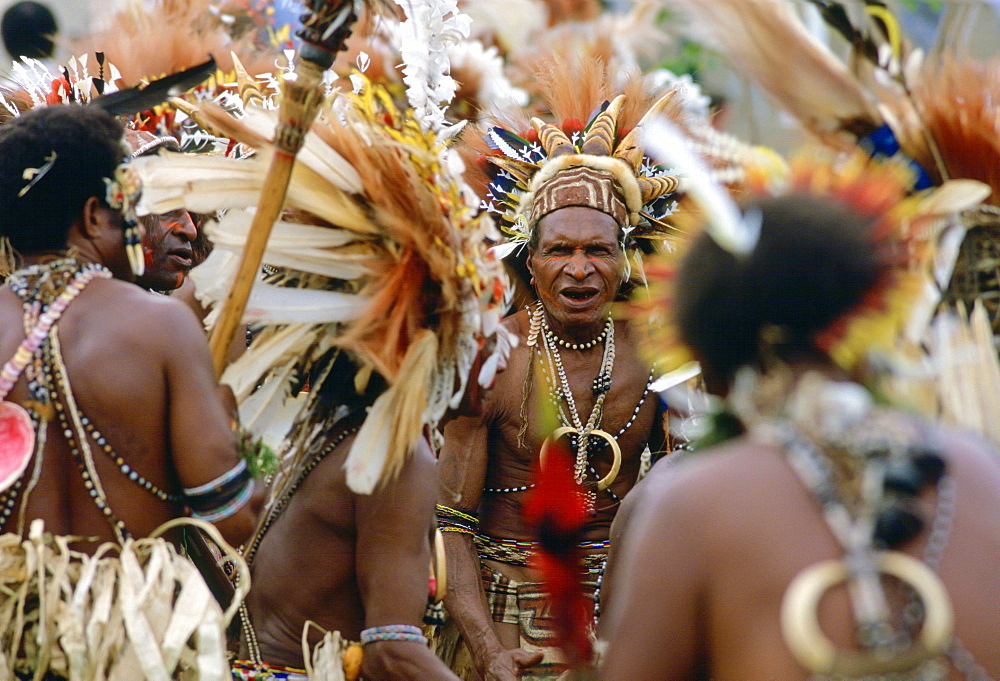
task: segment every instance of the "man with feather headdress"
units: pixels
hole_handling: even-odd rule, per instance
[[[479,416],[456,419],[446,427],[441,460],[442,487],[438,508],[439,524],[446,538],[451,578],[446,606],[455,626],[446,628],[439,646],[461,676],[496,681],[556,678],[566,667],[555,647],[559,614],[551,604],[565,596],[549,590],[550,574],[536,569],[537,530],[522,517],[539,463],[539,449],[559,443],[572,447],[573,477],[585,490],[586,510],[580,531],[567,540],[583,554],[582,564],[571,566],[570,590],[580,580],[591,603],[596,599],[608,544],[608,529],[620,501],[664,443],[660,405],[650,388],[652,370],[638,355],[628,324],[611,317],[612,304],[621,297],[629,279],[629,235],[661,225],[679,181],[643,157],[641,126],[671,105],[671,92],[650,107],[650,99],[635,92],[605,101],[596,113],[584,126],[592,101],[563,107],[560,126],[532,120],[533,129],[523,137],[496,126],[485,136],[492,150],[484,158],[494,169],[485,199],[512,238],[512,246],[523,249],[536,301],[504,323],[520,342]],[[565,628],[589,632],[595,610],[583,607]],[[541,414],[547,400],[559,422],[545,427]],[[563,81],[595,83],[595,72],[587,79],[567,78]],[[465,642],[454,651],[456,632]]]

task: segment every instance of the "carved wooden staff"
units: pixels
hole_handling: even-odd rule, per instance
[[[227,350],[243,316],[252,287],[256,280],[270,233],[284,206],[289,181],[296,156],[323,100],[323,74],[333,63],[337,52],[341,51],[362,6],[361,0],[309,0],[302,18],[303,27],[296,33],[304,42],[299,51],[293,77],[286,77],[282,82],[282,100],[275,138],[275,153],[265,178],[260,199],[232,288],[223,304],[219,320],[211,335],[210,342],[216,374],[220,377],[226,365]]]

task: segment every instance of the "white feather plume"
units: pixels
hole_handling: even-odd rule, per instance
[[[269,149],[250,159],[237,159],[207,155],[153,156],[137,158],[133,164],[146,188],[138,208],[140,214],[164,213],[180,209],[206,213],[229,209],[256,206],[272,154]],[[370,233],[373,228],[366,214],[341,186],[346,175],[337,168],[324,167],[317,161],[314,168],[303,162],[295,164],[286,200],[288,207],[308,212],[339,227],[362,233]],[[326,145],[314,137],[314,157],[330,159],[329,155],[315,150]]]
[[[750,215],[744,216],[723,186],[716,181],[701,158],[691,152],[687,138],[671,123],[663,119],[657,119],[648,123],[644,139],[646,154],[659,162],[669,163],[681,178],[681,190],[694,199],[705,213],[707,227],[715,240],[721,247],[737,255],[749,253],[757,243],[760,227],[759,216],[755,222]]]
[[[394,401],[391,387],[375,400],[355,438],[344,465],[346,473],[346,482],[351,491],[357,494],[371,494],[380,480],[391,445],[394,424],[393,411]]]
[[[352,247],[358,236],[348,231],[283,221],[278,221],[272,229],[263,263],[277,267],[285,267],[338,279],[353,280],[371,272],[372,256],[362,244],[358,247]],[[207,226],[206,232],[218,249],[239,253],[245,244],[253,218],[253,211],[230,211],[218,222]]]
[[[243,318],[243,322],[273,325],[298,323],[311,324],[321,324],[343,322],[357,318],[369,300],[361,295],[313,289],[272,286],[258,281],[251,292]]]
[[[322,142],[314,131],[308,131],[302,147],[296,157],[296,164],[300,163],[308,167],[341,190],[350,193],[360,193],[363,189],[358,173],[345,159],[328,145]],[[252,107],[247,110],[247,115],[241,122],[263,138],[273,142],[274,134],[277,127],[278,117],[277,112]]]
[[[459,11],[457,0],[395,0],[408,18],[399,26],[400,50],[403,62],[403,80],[407,87],[407,97],[417,119],[426,130],[440,133],[447,125],[445,110],[457,91],[457,84],[450,74],[449,48],[470,35],[471,18]]]
[[[809,33],[795,14],[791,3],[786,0],[661,0],[663,4],[684,11],[698,37],[716,47],[738,68],[760,86],[811,130],[819,134],[834,133],[846,123],[857,120],[876,121],[878,116],[861,84],[832,52]]]
[[[261,378],[275,367],[282,367],[288,363],[297,361],[301,356],[303,342],[308,342],[313,331],[313,324],[291,324],[255,339],[252,352],[247,352],[227,367],[221,379],[221,383],[228,383],[232,388],[237,400],[242,401],[259,385]]]

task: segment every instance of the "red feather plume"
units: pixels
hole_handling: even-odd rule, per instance
[[[550,598],[552,619],[556,636],[556,644],[564,651],[569,666],[578,667],[590,661],[593,652],[588,630],[593,617],[593,605],[586,595],[581,582],[582,566],[582,554],[579,545],[588,515],[588,508],[583,489],[575,480],[573,469],[573,458],[564,441],[552,443],[548,450],[544,466],[536,471],[534,487],[530,490],[523,508],[525,522],[535,532],[538,545],[531,565],[541,573]]]

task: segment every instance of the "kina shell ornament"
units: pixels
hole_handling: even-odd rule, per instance
[[[34,427],[27,411],[16,403],[4,401],[0,403],[0,492],[7,490],[20,478],[31,459],[35,443]]]

